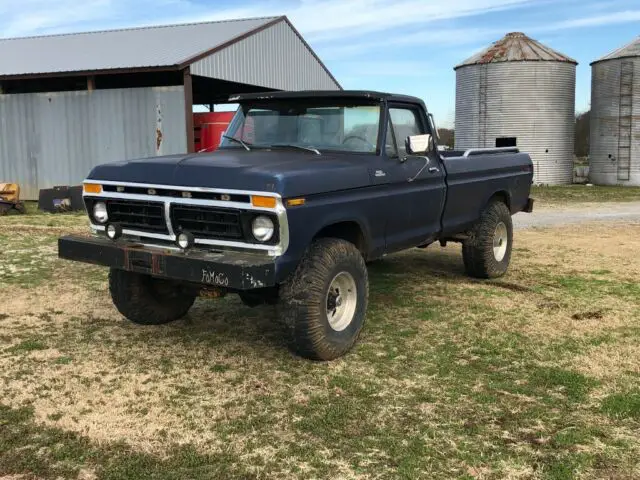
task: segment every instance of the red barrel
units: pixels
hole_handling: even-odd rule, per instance
[[[234,115],[236,112],[206,112],[202,113],[194,113],[194,130],[195,152],[205,151],[210,152],[216,150],[221,143],[222,137]]]

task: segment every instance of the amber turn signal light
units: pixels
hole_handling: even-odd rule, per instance
[[[98,194],[102,192],[102,186],[99,184],[86,183],[84,184],[83,185],[83,189],[84,193],[89,193]]]
[[[288,207],[299,206],[304,205],[305,203],[305,198],[296,198],[292,199],[288,199],[286,203]]]
[[[255,195],[251,197],[253,207],[272,208],[276,208],[276,198],[267,196],[255,196]]]

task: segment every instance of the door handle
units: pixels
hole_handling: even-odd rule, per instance
[[[439,169],[436,167],[431,167],[428,169],[429,173],[435,173],[439,172]]]

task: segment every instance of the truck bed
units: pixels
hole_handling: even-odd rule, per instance
[[[444,211],[442,218],[442,235],[455,234],[469,228],[478,219],[487,199],[496,194],[503,196],[512,213],[522,211],[527,205],[533,174],[533,165],[529,155],[519,152],[517,148],[473,149],[463,151],[453,151],[441,152],[441,160],[446,172],[447,191]]]

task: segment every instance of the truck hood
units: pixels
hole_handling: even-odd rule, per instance
[[[180,186],[275,192],[286,198],[369,186],[370,182],[366,158],[361,155],[331,154],[316,155],[312,153],[280,149],[243,151],[235,149],[226,149],[210,153],[164,156],[99,165],[92,170],[87,178],[95,180]]]

